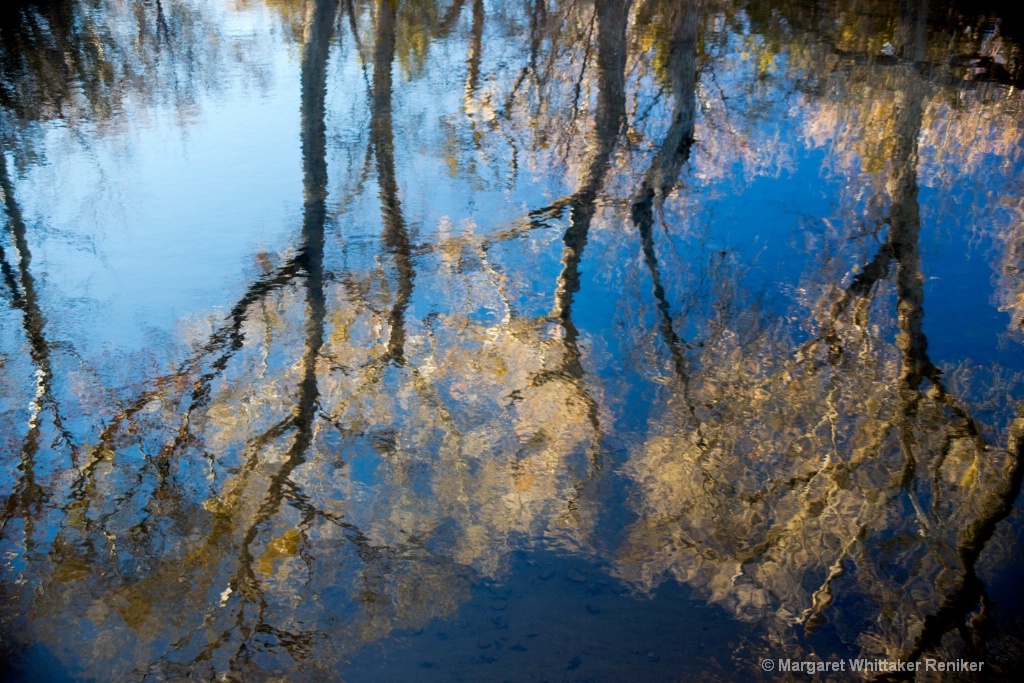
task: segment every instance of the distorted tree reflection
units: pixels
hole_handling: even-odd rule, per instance
[[[184,0],[114,2],[107,0],[17,0],[0,8],[0,109],[3,113],[4,138],[8,142],[31,143],[32,135],[17,135],[17,131],[36,122],[58,120],[77,126],[115,127],[133,107],[167,104],[186,120],[202,93],[218,87],[224,65],[238,58],[232,53],[245,39],[241,36],[219,41],[207,39],[215,29],[206,7]],[[246,68],[259,70],[258,62],[252,61]]]
[[[642,516],[624,549],[619,572],[648,591],[667,571],[744,618],[772,622],[780,639],[794,622],[811,632],[828,622],[843,637],[872,654],[906,659],[958,645],[943,636],[960,631],[959,646],[979,655],[988,631],[973,612],[986,601],[975,563],[998,522],[1008,515],[1021,484],[1021,419],[1003,426],[995,443],[986,440],[970,409],[947,389],[941,372],[929,359],[923,327],[924,303],[920,250],[921,214],[917,180],[918,148],[927,83],[912,65],[925,60],[924,4],[904,6],[893,39],[896,64],[879,68],[887,88],[875,95],[890,98],[892,117],[884,144],[890,152],[884,186],[888,197],[887,238],[847,286],[812,305],[824,315],[792,361],[789,350],[801,334],[740,312],[717,322],[689,360],[691,376],[653,427],[654,434],[628,466],[642,493],[637,500]],[[647,216],[634,205],[634,215],[643,230]],[[884,330],[895,331],[895,343],[886,341]]]
[[[993,367],[990,385],[971,384],[970,367],[932,360],[925,332],[928,208],[922,186],[949,187],[973,154],[999,158],[998,172],[978,171],[1021,216],[1014,147],[1020,140],[1017,48],[987,33],[928,16],[926,3],[594,2],[264,1],[297,55],[303,208],[286,248],[257,256],[255,270],[226,311],[189,327],[190,353],[124,386],[81,389],[68,359],[87,367],[59,337],[33,267],[32,221],[21,214],[17,167],[32,165],[33,124],[82,118],[115,126],[126,98],[169,97],[186,110],[215,79],[217,58],[195,52],[215,31],[197,3],[129,3],[135,22],[98,21],[126,9],[96,3],[17,3],[0,32],[0,101],[6,117],[0,179],[7,229],[0,256],[6,318],[17,323],[17,350],[0,358],[7,458],[0,539],[19,578],[0,583],[15,608],[4,613],[3,628],[20,642],[48,644],[73,670],[96,678],[330,676],[364,644],[454,614],[481,580],[501,580],[515,551],[545,548],[597,560],[638,593],[675,578],[738,618],[759,624],[774,644],[827,630],[855,650],[907,660],[936,652],[985,654],[992,622],[981,567],[1006,555],[993,541],[1021,486],[1017,377]],[[800,216],[794,275],[767,304],[746,275],[758,265],[699,226],[714,200],[783,174],[800,143],[822,152],[822,186],[839,177],[834,214]],[[998,256],[1000,302],[1019,327],[1019,220],[1006,219],[986,238],[1007,246]],[[418,100],[439,82],[456,84],[456,97]],[[640,409],[636,395],[658,397]]]

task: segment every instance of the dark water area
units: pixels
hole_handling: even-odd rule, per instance
[[[0,680],[20,681],[482,681],[1015,680],[1024,658],[1024,554],[1020,511],[1024,460],[1024,34],[1012,2],[741,0],[15,0],[0,7]],[[910,663],[909,670],[851,671],[858,660]],[[845,663],[842,671],[793,671],[793,662]],[[979,670],[939,672],[925,663],[983,663]]]

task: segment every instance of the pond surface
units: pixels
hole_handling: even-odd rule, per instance
[[[0,678],[17,681],[544,681],[772,680],[764,661],[978,660],[987,680],[1008,678],[1024,659],[1020,492],[1024,469],[1024,74],[1020,24],[1008,2],[814,0],[13,0],[0,12]],[[848,670],[817,680],[860,680]]]

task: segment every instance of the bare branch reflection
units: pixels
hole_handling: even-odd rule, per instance
[[[0,188],[5,226],[0,244],[0,534],[3,658],[44,655],[72,676],[108,680],[334,680],[368,648],[410,642],[440,623],[465,636],[475,609],[500,631],[518,615],[553,609],[519,587],[553,579],[532,564],[544,556],[593,573],[565,572],[561,586],[599,623],[618,608],[641,620],[668,581],[692,591],[691,607],[729,620],[720,633],[756,635],[712,644],[701,665],[737,679],[760,675],[738,659],[786,649],[815,659],[854,654],[908,660],[969,655],[1009,672],[1016,637],[999,593],[1019,535],[1024,379],[1014,357],[1024,311],[1021,50],[998,15],[935,0],[810,2],[295,0],[21,1],[0,9]],[[288,221],[253,235],[229,289],[194,295],[195,306],[129,354],[79,333],[94,328],[66,264],[85,251],[54,224],[62,220],[96,234],[99,253],[118,240],[110,208],[74,193],[81,173],[133,168],[140,138],[235,122],[217,107],[256,85],[258,106],[291,108],[291,129],[264,133],[297,140],[293,168],[260,168],[280,185]],[[484,677],[504,641],[479,638],[467,677]],[[147,183],[173,183],[158,171],[102,196],[113,205]],[[80,166],[52,166],[71,142]],[[160,259],[133,247],[129,257],[156,269]],[[457,677],[466,672],[444,666],[424,676]],[[179,143],[206,164],[197,146],[184,132]],[[565,672],[594,673],[567,656]],[[136,299],[159,309],[157,292]],[[68,191],[40,188],[56,177]]]

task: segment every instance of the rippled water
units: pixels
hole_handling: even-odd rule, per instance
[[[1024,468],[1024,114],[1021,28],[1010,3],[921,0],[579,0],[15,0],[0,7],[0,564],[0,677],[13,680],[676,681],[765,679],[764,659],[984,660],[988,679],[1008,678],[1024,658],[1020,491]]]

